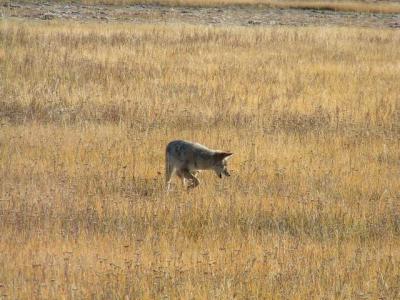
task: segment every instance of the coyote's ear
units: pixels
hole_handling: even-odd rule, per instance
[[[230,152],[224,152],[220,151],[222,152],[217,152],[215,153],[215,157],[219,160],[224,160],[224,159],[229,157],[234,154]]]

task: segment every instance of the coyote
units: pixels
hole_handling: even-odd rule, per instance
[[[182,179],[183,185],[186,185],[186,180],[190,182],[187,188],[194,188],[200,184],[199,180],[196,176],[200,170],[214,170],[220,179],[222,175],[229,176],[230,175],[227,169],[227,160],[233,153],[216,150],[212,150],[200,144],[182,140],[177,140],[169,143],[166,148],[166,163],[165,178],[167,191],[170,187],[171,176],[175,174]]]

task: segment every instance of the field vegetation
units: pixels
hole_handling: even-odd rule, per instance
[[[0,297],[15,299],[143,299],[178,298],[182,299],[283,298],[297,299],[328,298],[400,298],[400,117],[399,94],[400,70],[400,31],[346,28],[258,28],[173,25],[143,25],[1,20],[0,29]],[[201,186],[187,193],[176,180],[172,193],[166,194],[163,181],[165,144],[178,137],[236,153],[230,162],[232,176],[223,180],[208,172],[201,173]]]
[[[169,6],[173,6],[228,7],[232,6],[245,7],[267,7],[285,9],[308,9],[323,10],[372,13],[391,13],[396,14],[400,13],[400,5],[399,1],[382,1],[346,0],[337,0],[333,1],[327,0],[73,0],[56,0],[51,2],[68,3],[78,3],[90,5],[128,5],[143,4]],[[19,3],[38,3],[42,2],[46,3],[48,1],[42,0],[37,1],[33,0],[20,0]],[[0,4],[9,4],[10,0],[0,0]]]

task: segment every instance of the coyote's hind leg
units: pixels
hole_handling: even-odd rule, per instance
[[[165,180],[166,190],[168,191],[170,190],[171,178],[175,170],[174,169],[169,162],[168,157],[166,157],[165,174]]]

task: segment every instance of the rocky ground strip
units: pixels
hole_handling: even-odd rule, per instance
[[[278,9],[270,8],[229,6],[225,7],[171,7],[155,5],[140,5],[118,6],[67,4],[45,3],[36,4],[32,3],[5,3],[0,9],[2,18],[14,17],[44,20],[59,19],[78,20],[82,21],[97,20],[105,22],[120,21],[138,23],[181,23],[215,25],[262,26],[347,26],[389,28],[400,28],[400,14],[359,13],[309,9]]]

